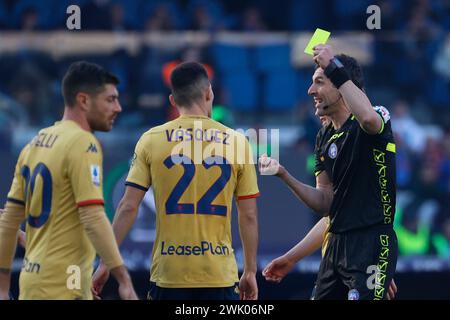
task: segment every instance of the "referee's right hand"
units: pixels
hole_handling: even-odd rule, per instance
[[[281,171],[283,168],[276,159],[269,157],[265,154],[264,154],[259,157],[259,162],[258,160],[259,166],[259,171],[261,175],[278,175],[282,172]]]

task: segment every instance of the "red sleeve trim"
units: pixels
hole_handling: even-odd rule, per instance
[[[91,199],[93,200],[88,200],[77,203],[77,208],[90,205],[104,205],[104,201],[101,199]]]
[[[244,200],[254,198],[256,198],[260,196],[260,195],[259,191],[258,193],[252,195],[242,196],[238,197],[238,200]]]

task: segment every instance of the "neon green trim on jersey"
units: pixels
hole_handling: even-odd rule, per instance
[[[380,117],[381,118],[381,122],[382,124],[380,129],[378,133],[379,134],[381,134],[382,133],[384,129],[384,124],[385,126],[384,121],[384,120],[382,116],[377,113]]]
[[[396,153],[396,145],[393,143],[388,143],[386,147],[386,150],[392,152],[392,153]]]

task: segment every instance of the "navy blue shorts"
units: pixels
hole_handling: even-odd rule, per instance
[[[164,288],[157,286],[155,282],[150,282],[150,289],[148,293],[147,299],[150,300],[240,300],[239,290],[238,283],[230,287],[206,288]]]

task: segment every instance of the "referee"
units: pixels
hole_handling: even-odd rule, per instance
[[[288,171],[275,160],[263,155],[260,159],[260,170],[262,174],[275,174],[283,180],[301,201],[321,215],[330,215],[330,238],[320,266],[313,299],[324,299],[377,300],[386,298],[388,289],[395,272],[397,257],[397,238],[393,229],[396,195],[395,179],[396,175],[395,160],[395,144],[391,127],[390,115],[386,108],[379,106],[373,106],[364,92],[364,80],[360,66],[354,58],[342,54],[335,57],[329,45],[319,45],[314,48],[314,60],[317,65],[308,94],[313,97],[317,116],[327,116],[332,122],[321,128],[317,136],[315,150],[316,162],[315,166],[316,184],[315,188],[302,183],[290,175]]]

